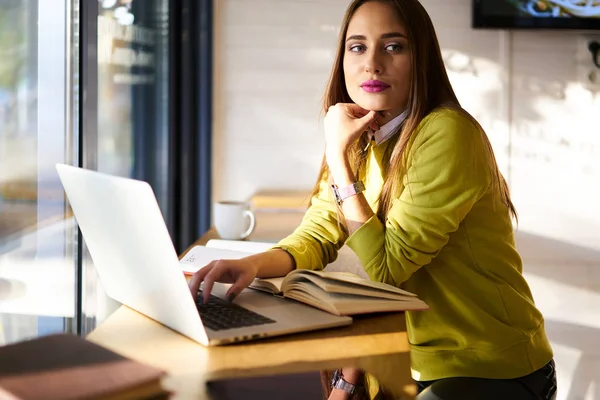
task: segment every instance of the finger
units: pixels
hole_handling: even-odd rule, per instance
[[[217,261],[213,268],[210,271],[204,278],[203,297],[203,303],[207,303],[209,301],[210,297],[215,281],[220,277],[222,270],[220,261]]]
[[[361,131],[364,130],[368,127],[370,127],[375,130],[378,130],[379,128],[375,119],[376,119],[377,113],[376,111],[370,111],[370,112],[358,120],[359,123],[361,127]]]
[[[378,124],[377,119],[376,119],[368,125],[374,131],[376,131],[380,129],[379,122]]]
[[[197,295],[199,287],[201,283],[201,279],[198,275],[200,271],[197,271],[188,282],[188,285],[191,293],[194,298]]]
[[[213,261],[207,265],[196,272],[192,277],[189,282],[189,287],[192,294],[195,297],[197,294],[201,284],[205,277],[210,271],[214,267]]]
[[[232,301],[236,297],[246,288],[251,284],[253,280],[252,276],[245,274],[241,274],[231,287],[229,289],[226,294],[227,300]]]
[[[376,118],[378,114],[377,111],[371,110],[366,115],[361,118],[362,121],[367,121],[370,123],[371,121],[375,121]]]
[[[369,110],[365,109],[358,105],[353,103],[348,103],[343,105],[345,106],[345,107],[348,112],[352,115],[358,118],[361,118],[369,114],[370,112]]]

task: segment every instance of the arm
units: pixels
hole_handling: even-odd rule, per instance
[[[280,241],[275,248],[284,250],[295,259],[295,268],[302,269],[312,269],[317,270],[322,269],[329,263],[336,259],[338,250],[344,243],[347,238],[347,234],[343,228],[330,188],[327,177],[321,178],[319,191],[311,200],[311,204],[305,214],[299,227],[289,236]]]
[[[355,229],[346,243],[356,253],[367,273],[372,280],[398,285],[405,281],[417,270],[431,261],[448,242],[450,234],[458,229],[459,225],[469,211],[488,189],[491,183],[491,175],[489,160],[481,132],[474,124],[463,116],[453,114],[438,117],[422,128],[408,157],[412,160],[404,180],[404,187],[399,197],[395,200],[388,214],[385,225],[364,207],[365,197],[361,194],[344,204],[344,214],[347,219],[355,218]]]
[[[324,122],[326,138],[326,160],[334,183],[340,187],[348,186],[356,182],[357,178],[352,171],[348,156],[349,147],[369,128],[378,129],[375,111],[367,111],[354,104],[338,104],[329,108]],[[360,193],[345,200],[342,205],[342,210],[350,236],[363,224],[373,216],[373,212],[364,195]]]
[[[342,204],[342,210],[350,236],[366,222],[374,216],[373,212],[363,193],[347,198]],[[346,155],[341,153],[340,155],[332,156],[328,164],[334,181],[339,187],[349,186],[358,180],[352,171]]]
[[[249,256],[247,260],[257,266],[257,271],[256,278],[268,278],[285,276],[290,272],[295,269],[295,262],[292,256],[288,252],[278,249],[275,249]]]

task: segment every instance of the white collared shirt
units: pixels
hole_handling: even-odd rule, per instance
[[[393,136],[397,129],[405,120],[408,116],[408,109],[402,113],[385,124],[378,130],[372,133],[370,139],[375,139],[375,145],[378,145],[386,141]]]

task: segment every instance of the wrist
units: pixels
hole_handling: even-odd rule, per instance
[[[343,188],[348,187],[352,185],[357,182],[357,180],[354,176],[353,174],[333,174],[333,181],[335,185],[339,188]]]
[[[295,268],[295,262],[293,257],[286,250],[278,248],[248,256],[247,259],[250,263],[250,267],[255,277],[262,278],[267,278],[285,276]]]
[[[331,185],[335,200],[338,205],[341,206],[345,200],[351,197],[359,194],[365,190],[365,185],[360,181],[358,181],[353,183],[346,186],[341,187],[336,184],[335,183]]]
[[[332,389],[331,393],[328,399],[329,400],[348,400],[353,396],[347,393],[342,390],[336,389]]]
[[[330,172],[334,183],[340,187],[349,185],[355,182],[356,178],[351,168],[349,161],[345,158],[341,158],[334,159],[328,159],[327,161]]]
[[[264,263],[264,257],[260,257],[260,253],[258,254],[251,255],[247,257],[246,258],[247,264],[246,269],[251,270],[255,277],[259,276],[261,272],[262,266]]]
[[[348,151],[343,149],[326,149],[325,154],[326,160],[329,165],[337,165],[346,163],[348,159]]]
[[[343,368],[342,371],[343,379],[352,384],[357,385],[360,383],[363,376],[363,374],[361,370],[353,368]]]
[[[334,371],[330,384],[331,386],[331,393],[337,396],[334,398],[352,398],[355,396],[362,397],[366,389],[364,385],[362,371],[352,368],[343,370],[338,370]],[[338,396],[345,396],[343,397],[337,397]],[[345,375],[347,372],[348,376]]]
[[[331,175],[332,173],[332,178],[333,182],[337,187],[341,188],[349,186],[358,181],[355,176],[352,172],[348,170],[334,171],[332,169]]]

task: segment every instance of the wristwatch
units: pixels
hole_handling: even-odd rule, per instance
[[[343,379],[343,375],[341,370],[335,370],[331,382],[331,389],[338,389],[344,391],[352,396],[356,394],[361,393],[364,389],[364,385],[360,384],[356,385],[350,383]]]
[[[338,205],[342,204],[344,200],[365,190],[365,186],[362,181],[358,181],[346,187],[339,188],[335,183],[331,185],[334,195],[334,197]]]

